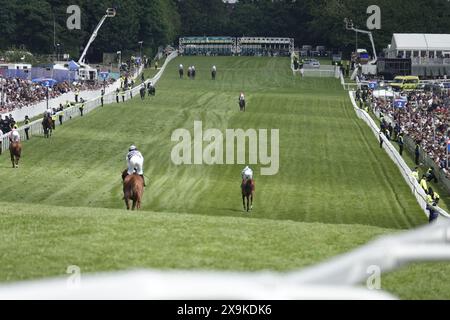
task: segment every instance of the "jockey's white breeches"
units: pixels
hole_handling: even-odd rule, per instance
[[[141,175],[145,174],[143,172],[143,166],[144,160],[143,158],[138,156],[135,156],[128,160],[128,174],[130,175],[134,173],[135,170],[137,174]]]

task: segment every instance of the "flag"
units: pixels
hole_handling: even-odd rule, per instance
[[[405,107],[408,101],[406,100],[408,99],[395,99],[394,102],[394,107],[395,107],[400,109]]]
[[[377,90],[378,84],[377,82],[376,82],[369,82],[368,85],[369,89],[375,90],[376,88]]]

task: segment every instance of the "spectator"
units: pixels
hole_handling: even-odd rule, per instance
[[[403,156],[404,145],[404,141],[403,134],[402,132],[398,137],[398,141],[399,149],[400,156]]]
[[[25,124],[25,128],[26,140],[30,140],[29,134],[30,126],[29,127],[30,120],[27,114],[25,117],[24,124]]]

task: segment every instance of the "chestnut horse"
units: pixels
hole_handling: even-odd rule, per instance
[[[141,202],[143,194],[144,188],[144,181],[142,177],[136,174],[129,175],[126,169],[122,174],[124,199],[126,206],[127,210],[130,210],[130,205],[129,201],[132,200],[133,202],[132,206],[132,210],[138,209],[137,210],[141,209]]]
[[[250,179],[245,182],[243,180],[241,187],[242,192],[242,196],[244,211],[248,212],[253,210],[253,198],[255,190],[255,186],[254,181]],[[247,204],[245,203],[245,199],[247,200]]]
[[[14,168],[18,168],[22,150],[22,146],[20,142],[11,142],[10,145],[9,149],[10,149],[11,160],[13,167]]]

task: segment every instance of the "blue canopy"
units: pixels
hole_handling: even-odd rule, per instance
[[[72,71],[74,71],[79,70],[80,66],[81,65],[77,64],[74,60],[71,60],[68,65],[69,66],[69,70]]]
[[[48,87],[53,87],[58,82],[54,79],[46,78],[38,78],[31,81],[34,83],[39,83],[43,86]]]

